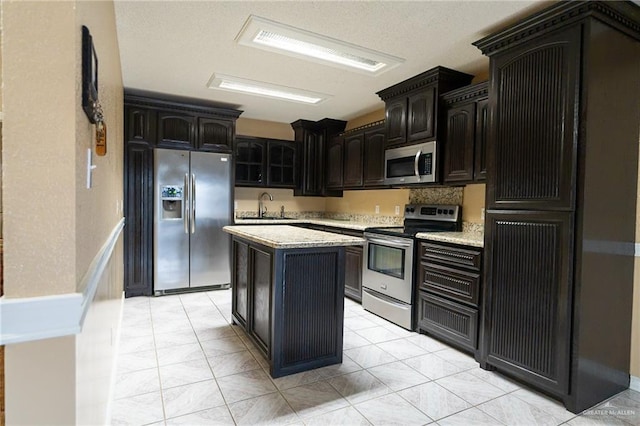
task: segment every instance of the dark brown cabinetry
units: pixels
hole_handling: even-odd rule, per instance
[[[481,367],[498,369],[563,400],[569,410],[578,413],[628,388],[634,259],[633,250],[622,249],[623,241],[634,242],[636,209],[640,112],[640,73],[627,71],[640,69],[640,8],[631,2],[561,2],[509,28],[475,43],[490,58],[489,115],[489,140],[487,168],[486,265],[481,347]],[[604,212],[616,212],[613,219]]]
[[[442,96],[442,100],[445,106],[446,114],[446,125],[444,143],[444,181],[448,183],[465,183],[484,180],[486,175],[487,110],[488,82],[478,84],[457,89]]]
[[[230,152],[234,135],[235,122],[241,111],[219,108],[204,101],[129,90],[125,92],[124,125],[124,213],[126,221],[124,231],[124,288],[126,297],[153,294],[153,217],[154,185],[153,180],[154,148],[159,147],[178,149]]]
[[[473,76],[443,67],[437,67],[376,93],[385,103],[386,143],[388,147],[412,144],[439,139],[440,134],[439,117],[439,105],[438,98],[443,93],[469,84]]]
[[[295,139],[298,144],[297,172],[298,176],[294,195],[301,196],[341,196],[342,192],[329,190],[325,182],[326,160],[326,148],[329,140],[344,130],[346,122],[326,118],[317,122],[306,120],[298,120],[290,124],[295,131]]]
[[[418,331],[434,335],[451,344],[476,354],[478,346],[479,295],[481,290],[482,262],[482,248],[470,247],[437,242],[420,242],[420,257],[417,274],[418,278]]]
[[[380,121],[353,129],[333,138],[327,146],[327,177],[326,187],[333,189],[350,189],[377,188],[384,187],[384,163],[385,135],[384,122]]]
[[[243,327],[269,362],[270,372],[274,378],[342,362],[342,351],[344,291],[344,247],[325,247],[282,249],[269,247],[235,236],[232,240],[232,313],[233,321]]]
[[[288,141],[242,136],[237,136],[234,143],[235,167],[235,186],[295,188],[296,184],[295,178],[296,174],[296,146],[294,142]]]

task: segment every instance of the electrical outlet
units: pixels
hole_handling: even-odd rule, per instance
[[[380,207],[379,205],[375,205],[375,214],[379,214],[380,212]]]
[[[395,215],[399,215],[400,213],[400,207],[401,206],[397,205],[395,207]]]
[[[483,208],[485,207],[481,208],[481,219],[483,223],[485,219],[485,208]]]
[[[238,208],[238,202],[236,201],[234,201],[234,209],[237,210]]]

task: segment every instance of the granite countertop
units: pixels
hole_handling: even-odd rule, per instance
[[[417,239],[419,239],[443,242],[478,247],[484,247],[484,234],[481,232],[425,232],[416,234]]]
[[[277,249],[320,247],[337,246],[346,246],[363,245],[365,241],[363,238],[327,232],[313,230],[292,226],[275,224],[273,225],[260,227],[251,225],[245,226],[239,225],[222,227],[225,232]],[[263,220],[257,223],[262,223],[267,222]],[[269,223],[276,222],[269,219]],[[286,223],[292,223],[289,219]]]
[[[310,219],[268,219],[238,218],[234,220],[236,225],[250,225],[261,224],[265,225],[282,224],[287,224],[304,223],[328,226],[363,231],[367,228],[372,227],[377,227],[398,226],[400,225],[393,225],[376,223],[358,222],[346,220],[309,218]]]

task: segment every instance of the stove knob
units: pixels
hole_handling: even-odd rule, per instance
[[[443,210],[441,209],[437,209],[437,214],[442,214],[443,212]]]
[[[448,213],[450,214],[448,215],[453,215],[454,214],[454,210],[452,209],[450,209]]]
[[[410,208],[408,207],[406,207],[405,212],[409,213],[410,212]]]
[[[415,212],[415,208],[411,207],[410,210],[411,213],[414,213]]]

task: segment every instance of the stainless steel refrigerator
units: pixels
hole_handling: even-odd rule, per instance
[[[230,236],[222,231],[222,227],[231,223],[232,214],[231,177],[231,155],[225,154],[155,149],[154,183],[155,187],[154,206],[154,293],[159,294],[173,290],[185,290],[211,286],[218,287],[228,287],[230,283]]]

